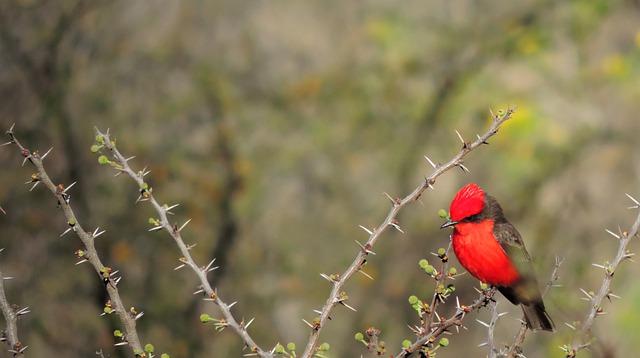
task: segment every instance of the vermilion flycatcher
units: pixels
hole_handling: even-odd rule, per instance
[[[546,311],[532,267],[530,258],[520,234],[505,217],[501,207],[493,196],[485,193],[478,185],[471,183],[462,188],[455,196],[450,205],[450,220],[444,223],[441,228],[453,226],[452,247],[461,265],[476,278],[483,282],[496,287],[511,303],[522,306],[527,326],[534,331],[540,330],[555,331],[555,326]]]

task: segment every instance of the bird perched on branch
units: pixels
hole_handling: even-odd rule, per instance
[[[555,331],[555,326],[546,311],[532,266],[530,258],[520,234],[505,217],[501,207],[494,197],[484,192],[478,185],[471,183],[462,188],[454,197],[450,206],[450,218],[440,228],[453,227],[452,246],[460,264],[470,273],[482,282],[494,286],[511,302],[522,307],[528,328],[534,330]]]

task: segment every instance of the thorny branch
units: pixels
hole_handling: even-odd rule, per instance
[[[411,346],[404,348],[400,353],[395,356],[397,358],[406,357],[413,353],[418,351],[425,345],[449,330],[452,327],[458,327],[462,326],[462,321],[467,313],[477,310],[488,305],[494,300],[495,288],[489,288],[486,290],[481,291],[478,299],[469,306],[461,305],[458,303],[456,306],[456,311],[452,316],[447,319],[440,319],[438,323],[430,332],[421,334],[421,337],[412,343]]]
[[[404,357],[416,352],[420,352],[421,356],[430,357],[435,356],[435,352],[438,348],[448,345],[444,340],[435,345],[435,339],[444,334],[449,333],[451,328],[455,327],[456,331],[463,326],[462,322],[467,313],[490,305],[495,312],[495,288],[486,286],[479,290],[480,297],[469,306],[461,305],[456,297],[456,310],[450,318],[443,318],[437,312],[439,305],[447,300],[455,290],[455,286],[451,284],[445,286],[447,280],[452,280],[459,276],[453,268],[449,270],[449,259],[448,254],[451,249],[451,243],[447,249],[441,248],[437,253],[433,253],[442,263],[439,271],[425,259],[420,261],[419,266],[432,278],[436,281],[434,292],[430,305],[423,302],[415,296],[409,297],[409,302],[418,313],[421,324],[410,328],[416,335],[416,341],[412,342],[408,341],[403,342],[403,349],[396,357]],[[366,345],[373,357],[380,356],[386,352],[384,348],[379,349],[376,345],[379,331],[370,327],[367,331],[368,342],[361,338],[356,338]],[[488,327],[489,325],[482,323]]]
[[[590,308],[585,317],[580,327],[577,331],[574,339],[570,346],[561,347],[565,352],[567,357],[575,357],[579,351],[588,346],[589,332],[597,315],[604,313],[602,306],[605,299],[611,300],[612,297],[617,297],[612,292],[611,285],[613,278],[615,272],[622,261],[631,259],[635,254],[631,252],[626,248],[633,237],[637,237],[640,226],[640,212],[639,212],[634,223],[628,231],[622,231],[618,234],[608,230],[606,231],[619,241],[618,251],[613,261],[602,264],[592,264],[595,266],[604,269],[605,274],[600,287],[596,294],[591,294],[584,291],[587,300],[590,304]],[[627,194],[627,196],[635,203],[628,209],[639,209],[640,205],[639,201]]]
[[[138,172],[133,171],[127,162],[133,158],[125,158],[115,146],[115,141],[111,141],[109,131],[104,133],[95,128],[97,135],[102,137],[102,142],[108,150],[110,155],[116,161],[111,165],[118,171],[117,175],[124,173],[130,176],[137,184],[140,189],[140,196],[137,201],[149,201],[159,216],[152,231],[164,229],[172,237],[179,248],[182,256],[179,260],[181,264],[178,268],[187,266],[196,274],[200,282],[199,292],[203,292],[206,296],[205,300],[213,301],[219,307],[225,319],[215,324],[218,328],[230,327],[238,334],[251,351],[261,357],[273,357],[272,352],[265,351],[258,346],[246,330],[254,319],[247,322],[238,322],[231,312],[231,307],[236,303],[227,304],[220,298],[216,290],[212,288],[206,275],[217,267],[212,267],[213,260],[206,266],[200,266],[196,264],[190,253],[190,247],[186,245],[181,236],[181,232],[189,221],[185,222],[181,227],[176,224],[171,225],[167,215],[174,206],[160,205],[154,196],[152,190],[144,180],[144,176],[149,173],[146,168]]]
[[[14,357],[24,357],[23,352],[29,347],[23,345],[18,338],[17,321],[20,316],[30,312],[27,306],[21,309],[16,305],[11,305],[6,298],[4,287],[4,281],[12,278],[10,277],[5,277],[0,270],[0,308],[6,321],[7,327],[3,331],[0,340],[7,341],[10,347],[9,352],[13,354]]]
[[[317,352],[319,337],[333,310],[337,305],[343,302],[341,293],[345,284],[356,272],[360,271],[372,249],[385,231],[391,227],[401,230],[397,220],[397,216],[401,209],[410,203],[417,200],[427,188],[433,188],[437,178],[445,172],[457,166],[467,172],[467,168],[463,164],[463,158],[470,152],[483,144],[487,144],[487,140],[496,134],[503,123],[510,119],[516,108],[509,108],[498,116],[492,114],[493,120],[492,124],[488,131],[482,135],[478,135],[474,142],[465,142],[460,134],[456,131],[462,142],[462,148],[451,160],[443,164],[436,165],[429,158],[425,157],[434,168],[431,174],[412,192],[404,198],[391,199],[392,207],[383,222],[373,230],[364,229],[369,233],[369,237],[364,245],[360,245],[361,249],[352,263],[344,272],[331,281],[333,286],[328,298],[319,315],[314,321],[308,343],[301,357],[310,358]]]
[[[521,346],[525,339],[526,333],[528,330],[524,317],[521,320],[521,326],[518,332],[514,338],[514,342],[508,348],[505,354],[501,353],[495,356],[500,357],[505,356],[511,358],[518,357],[519,353],[520,355]],[[558,287],[555,284],[559,277],[557,272],[564,261],[564,259],[556,256],[555,265],[549,278],[542,293],[542,298],[546,295],[552,287]]]
[[[444,287],[446,280],[450,277],[447,275],[448,269],[448,254],[451,249],[451,242],[448,248],[444,254],[441,258],[442,264],[440,272],[436,275],[436,288],[433,295],[429,312],[426,319],[421,328],[422,328],[424,332],[428,332],[433,329],[432,325],[434,324],[434,315],[437,315],[437,309],[440,303],[444,302],[445,298],[438,290],[439,287]]]
[[[499,313],[497,307],[498,304],[495,300],[490,302],[491,319],[489,323],[487,324],[479,320],[476,320],[487,327],[488,334],[487,335],[487,340],[485,344],[488,348],[489,354],[488,356],[492,358],[497,356],[498,351],[495,347],[494,336],[494,332],[498,319],[502,315],[506,313]]]
[[[31,176],[31,180],[26,183],[34,183],[32,189],[41,182],[57,198],[58,206],[62,209],[71,230],[76,233],[85,246],[85,250],[78,250],[78,256],[83,258],[81,262],[89,261],[101,279],[104,283],[111,302],[111,308],[117,315],[124,326],[124,342],[128,343],[135,354],[143,354],[144,350],[140,342],[136,329],[136,321],[142,314],[131,315],[132,311],[126,309],[117,289],[117,284],[120,278],[115,277],[116,272],[112,272],[110,268],[106,267],[101,261],[95,248],[94,240],[105,231],[99,232],[97,228],[94,232],[88,232],[83,229],[70,205],[70,196],[67,191],[72,187],[74,183],[65,188],[63,184],[55,185],[49,177],[43,165],[43,161],[52,149],[41,155],[37,150],[32,152],[21,145],[13,133],[13,125],[6,133],[10,138],[10,143],[15,144],[24,158],[23,165],[27,160],[36,168],[37,172]]]

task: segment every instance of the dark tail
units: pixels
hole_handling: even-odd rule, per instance
[[[542,330],[546,331],[555,332],[555,326],[549,315],[548,315],[541,300],[537,302],[532,302],[527,305],[521,304],[524,314],[527,325],[531,330],[536,331]]]

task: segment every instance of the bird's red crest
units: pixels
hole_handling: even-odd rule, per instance
[[[457,221],[461,220],[469,216],[475,215],[481,212],[484,206],[484,197],[485,195],[482,189],[474,183],[470,183],[461,189],[455,196],[450,205],[450,215],[452,220]]]

